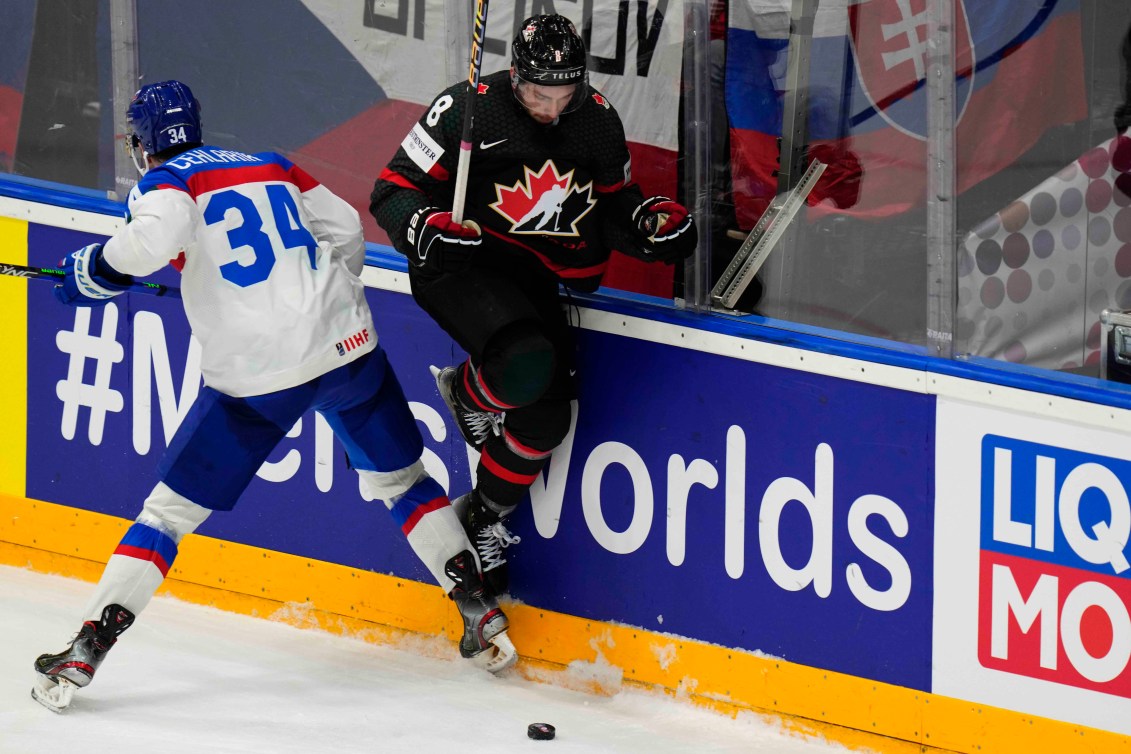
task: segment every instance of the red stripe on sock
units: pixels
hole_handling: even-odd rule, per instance
[[[480,459],[481,465],[494,475],[504,481],[519,485],[528,486],[533,483],[539,472],[528,474],[519,474],[503,467],[497,461],[490,457],[487,446],[486,445],[481,453]]]
[[[472,368],[469,361],[463,370],[463,378],[462,382],[465,392],[480,409],[486,411],[492,411],[491,407],[484,404],[480,401],[478,396],[474,390],[472,390],[469,380],[469,376]]]
[[[492,393],[478,372],[476,374],[476,382],[486,398],[497,407],[505,410],[516,408],[515,405],[505,403]]]
[[[522,455],[530,460],[536,460],[545,458],[550,456],[553,451],[548,451],[538,450],[525,445],[517,440],[513,435],[504,429],[504,433],[506,444],[517,454]]]
[[[146,549],[124,544],[119,544],[113,554],[126,556],[153,563],[159,570],[164,578],[169,570],[169,566],[164,560],[156,551]]]
[[[466,391],[481,409],[493,413],[498,413],[504,410],[517,407],[498,400],[487,387],[481,377],[479,372],[475,371],[475,381],[478,391],[471,386],[470,375],[474,372],[469,359],[464,369],[464,386]],[[479,393],[480,391],[487,400],[487,405],[480,400]]]
[[[415,509],[402,526],[402,530],[405,535],[409,535],[423,516],[450,504],[447,496],[441,496],[419,506]]]

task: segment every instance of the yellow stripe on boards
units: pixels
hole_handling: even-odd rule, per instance
[[[5,397],[0,403],[0,449],[0,493],[22,496],[26,493],[27,366],[27,315],[28,287],[32,285],[51,286],[41,282],[0,275],[0,342],[4,343],[3,356],[0,360],[0,392]],[[0,262],[22,265],[27,265],[27,243],[28,225],[26,221],[0,217]],[[49,290],[43,290],[42,295],[51,296]]]
[[[657,691],[731,715],[750,713],[767,715],[798,734],[820,736],[853,748],[896,754],[943,752],[1021,754],[1037,752],[1110,753],[1131,751],[1131,738],[782,661],[746,652],[621,625],[609,624],[513,603],[503,603],[512,624],[511,636],[522,658],[517,670],[525,677],[599,694],[614,694],[625,684]],[[196,535],[187,536],[161,592],[187,601],[378,643],[412,642],[410,649],[434,656],[459,657],[454,643],[463,629],[454,606],[436,586]],[[11,496],[0,496],[0,563],[91,580],[97,579],[104,563],[131,522],[119,518]]]

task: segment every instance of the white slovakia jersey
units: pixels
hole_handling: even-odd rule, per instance
[[[270,152],[251,155],[202,145],[149,170],[129,195],[127,226],[106,243],[103,257],[116,271],[137,276],[148,276],[170,262],[182,270],[182,300],[192,330],[202,347],[202,374],[206,385],[234,397],[258,395],[299,385],[358,358],[376,347],[377,337],[359,276],[365,260],[361,223],[356,210],[282,156]]]

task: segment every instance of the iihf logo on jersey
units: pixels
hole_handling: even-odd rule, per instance
[[[851,47],[862,89],[875,113],[904,134],[922,140],[926,138],[926,82],[929,48],[927,0],[872,0],[864,3],[852,3],[848,9]],[[974,45],[963,0],[954,3],[956,21],[954,29],[956,84],[956,117],[960,121],[973,90],[975,63]]]
[[[370,341],[370,336],[366,328],[335,344],[337,350],[340,356]]]
[[[546,235],[575,237],[579,235],[576,225],[596,204],[591,181],[581,187],[573,182],[573,169],[561,175],[552,160],[547,160],[536,174],[530,167],[524,166],[524,178],[509,188],[495,183],[497,201],[488,205],[511,224],[510,232],[516,234]]]

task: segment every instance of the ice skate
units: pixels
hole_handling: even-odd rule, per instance
[[[521,538],[508,530],[502,522],[502,517],[484,505],[477,492],[473,491],[455,499],[451,503],[469,538],[475,547],[480,561],[484,581],[491,593],[497,596],[507,593],[509,589],[509,572],[504,549],[511,545],[521,543]]]
[[[455,392],[455,382],[457,375],[457,367],[446,367],[441,369],[431,365],[430,369],[435,379],[439,393],[450,413],[466,443],[477,450],[481,450],[483,446],[492,435],[501,436],[501,416],[484,411],[478,411],[465,408]]]
[[[488,593],[476,568],[472,553],[466,550],[450,558],[445,567],[445,572],[456,584],[449,595],[456,604],[464,623],[464,633],[459,642],[461,656],[472,660],[478,665],[493,673],[497,673],[513,665],[518,659],[517,653],[507,633],[510,623],[494,598]]]
[[[67,708],[76,689],[87,686],[108,652],[116,642],[119,635],[132,625],[135,615],[119,605],[113,604],[105,607],[99,622],[89,621],[84,623],[68,649],[56,654],[44,654],[35,659],[36,683],[32,689],[32,697],[52,711],[61,712]]]

